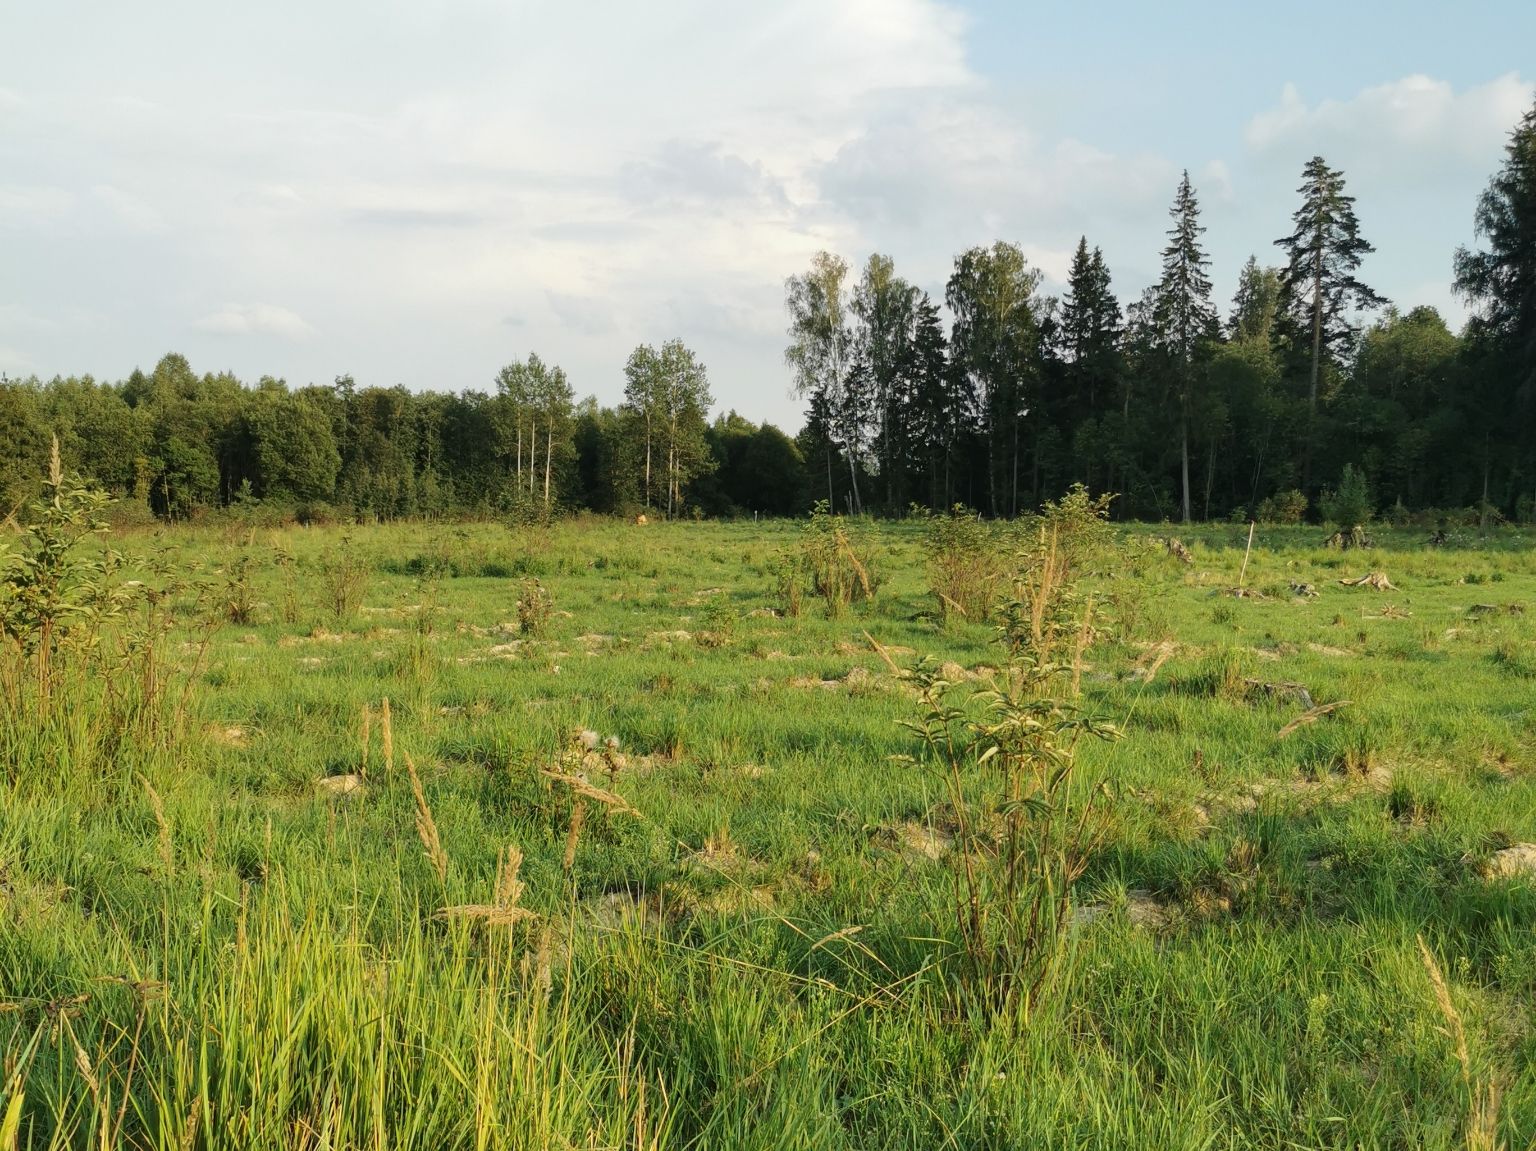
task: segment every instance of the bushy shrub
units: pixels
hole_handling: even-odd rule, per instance
[[[1325,520],[1341,527],[1363,526],[1371,520],[1373,513],[1373,505],[1368,480],[1364,472],[1347,463],[1341,474],[1337,487],[1325,491],[1320,498],[1319,507]]]
[[[931,591],[938,602],[941,617],[947,624],[956,615],[975,621],[987,620],[997,603],[1006,584],[1007,566],[995,530],[964,505],[956,504],[947,515],[930,516],[926,544]]]
[[[553,599],[538,578],[530,576],[520,581],[517,614],[519,630],[522,634],[536,638],[544,634],[553,611]]]
[[[1298,490],[1292,489],[1287,491],[1277,493],[1260,501],[1256,511],[1256,517],[1259,522],[1270,525],[1296,525],[1302,522],[1307,512],[1308,502],[1304,494]]]
[[[798,548],[788,549],[780,556],[777,575],[787,614],[798,616],[802,597],[806,591],[823,600],[828,617],[840,615],[850,604],[873,598],[878,582],[858,554],[849,535],[847,523],[842,516],[832,514],[827,501],[818,501],[802,533]]]

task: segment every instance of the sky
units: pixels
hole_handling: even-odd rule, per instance
[[[956,253],[1001,239],[1018,244],[1058,294],[1079,236],[1102,248],[1122,300],[1154,281],[1179,171],[1188,168],[1200,198],[1217,299],[1224,311],[1246,257],[1277,262],[1305,161],[1316,153],[1344,172],[1366,238],[1376,246],[1360,276],[1402,308],[1432,304],[1458,326],[1466,313],[1450,289],[1452,252],[1471,242],[1474,201],[1500,163],[1509,132],[1536,97],[1536,5],[1527,0],[1259,5],[1112,0],[1074,5],[975,0],[777,0],[773,1],[271,0],[263,4],[0,0],[6,67],[0,71],[0,374],[119,379],[175,350],[199,370],[322,384],[348,373],[360,384],[489,391],[499,366],[532,352],[565,368],[577,393],[617,403],[630,349],[680,336],[707,364],[717,406],[794,430],[802,420],[785,365],[784,281],[826,248],[858,267],[874,251],[892,255],[898,272],[939,298]]]

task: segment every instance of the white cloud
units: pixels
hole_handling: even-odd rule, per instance
[[[343,0],[201,7],[172,16],[89,0],[91,37],[73,37],[80,14],[57,4],[29,7],[18,40],[71,42],[67,69],[49,51],[18,51],[0,94],[0,172],[28,183],[0,185],[0,300],[22,300],[61,327],[25,341],[53,370],[115,372],[190,337],[189,355],[214,355],[243,375],[319,379],[350,371],[361,381],[455,388],[484,385],[499,363],[532,349],[567,368],[575,388],[615,400],[632,344],[680,335],[712,366],[720,403],[794,423],[782,361],[784,279],[825,246],[859,264],[871,249],[892,253],[902,274],[939,292],[956,251],[1003,238],[1020,244],[1058,291],[1079,234],[1102,246],[1123,296],[1154,272],[1179,171],[1188,165],[1207,211],[1216,276],[1283,230],[1297,159],[1338,146],[1434,158],[1445,142],[1473,155],[1480,185],[1531,87],[1512,76],[1466,92],[1414,76],[1344,101],[1309,104],[1294,90],[1247,126],[1248,150],[1172,155],[1158,138],[1106,147],[1094,127],[1073,136],[1050,129],[1051,97],[975,75],[967,59],[967,23],[950,0],[786,0],[767,6],[687,0],[498,3],[491,0]],[[1217,110],[1211,139],[1241,126],[1243,109]],[[86,330],[63,318],[77,305],[101,320]],[[1385,252],[1389,237],[1373,211],[1367,226]],[[1041,69],[1041,91],[1060,81],[1055,66]]]
[[[1126,259],[1123,237],[1135,231],[1154,244],[1179,178],[1179,164],[1153,153],[1116,154],[1076,139],[1046,140],[1020,115],[969,92],[941,91],[893,106],[845,146],[819,175],[825,209],[835,209],[865,251],[874,246],[887,251],[899,240],[902,270],[938,292],[958,250],[1000,239],[1018,243],[1054,289],[1063,285],[1078,237],[1087,232],[1092,243],[1106,243],[1111,265]]]
[[[141,197],[125,192],[111,185],[99,184],[90,189],[95,199],[107,208],[111,214],[132,231],[145,232],[163,232],[167,226],[165,218],[158,209]]]
[[[1348,100],[1325,100],[1309,106],[1293,83],[1284,86],[1278,105],[1253,117],[1245,129],[1245,140],[1257,153],[1342,153],[1358,166],[1431,169],[1466,160],[1485,163],[1490,154],[1495,154],[1522,113],[1530,106],[1535,87],[1512,72],[1483,85],[1458,91],[1448,82],[1417,74],[1363,90]]]
[[[0,226],[28,228],[43,222],[55,222],[65,217],[73,206],[74,196],[64,188],[34,185],[0,184]]]
[[[315,334],[314,329],[298,315],[287,308],[263,303],[248,304],[228,304],[198,320],[195,326],[201,331],[224,336],[242,336],[265,335],[292,341],[307,340]]]

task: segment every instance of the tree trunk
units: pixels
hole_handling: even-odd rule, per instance
[[[1489,438],[1485,433],[1485,456],[1482,497],[1480,509],[1480,534],[1486,535],[1488,528],[1489,498],[1489,482],[1491,467],[1491,459],[1488,454],[1489,448]]]
[[[988,416],[987,441],[987,474],[989,509],[994,518],[998,515],[997,482],[997,435],[995,411],[989,411]]]
[[[1208,458],[1202,519],[1208,522],[1210,518],[1210,503],[1216,468],[1216,456],[1215,443],[1208,446]]]
[[[859,514],[863,511],[858,488],[854,452],[849,448],[848,459],[850,469],[851,491],[850,501],[854,514]]]
[[[1182,482],[1182,522],[1187,525],[1192,523],[1190,486],[1189,455],[1188,403],[1186,394],[1181,405],[1181,460]]]
[[[551,465],[552,449],[552,419],[547,421],[546,438],[546,450],[543,491],[544,503],[547,511],[550,504]]]
[[[537,467],[536,448],[536,416],[531,420],[529,448],[529,477],[528,491],[531,497],[534,490],[534,485]]]
[[[1012,414],[1012,458],[1011,483],[1010,518],[1016,518],[1018,514],[1019,443],[1019,418],[1016,410]],[[1017,401],[1015,397],[1015,406]]]
[[[1307,426],[1303,457],[1303,490],[1310,494],[1311,486],[1313,449],[1316,431],[1316,414],[1319,386],[1322,332],[1322,241],[1320,235],[1314,248],[1313,273],[1314,284],[1313,299],[1313,334],[1309,389],[1309,405]]]

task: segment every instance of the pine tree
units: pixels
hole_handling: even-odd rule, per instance
[[[1288,264],[1281,276],[1282,311],[1304,330],[1311,349],[1308,394],[1308,435],[1303,450],[1303,486],[1309,489],[1320,376],[1325,357],[1330,357],[1349,343],[1359,329],[1352,319],[1354,310],[1370,310],[1388,301],[1354,276],[1364,257],[1375,250],[1360,234],[1352,196],[1345,195],[1343,173],[1330,168],[1321,156],[1314,156],[1303,168],[1303,183],[1297,190],[1304,202],[1293,215],[1294,232],[1274,242],[1286,252]]]
[[[1169,360],[1179,392],[1181,485],[1183,523],[1192,522],[1189,467],[1191,411],[1207,347],[1217,334],[1217,314],[1210,298],[1211,284],[1207,271],[1209,260],[1198,238],[1206,230],[1199,222],[1199,206],[1186,169],[1183,175],[1170,213],[1175,225],[1168,230],[1169,242],[1162,253],[1163,271],[1156,289],[1153,322],[1159,344]]]

